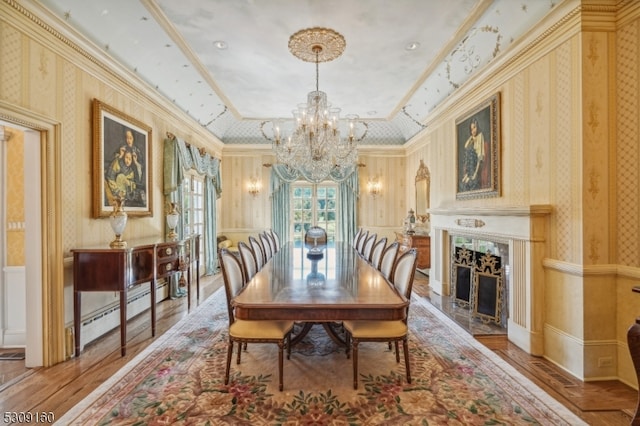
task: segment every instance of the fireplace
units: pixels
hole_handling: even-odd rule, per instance
[[[527,352],[534,355],[543,355],[544,272],[542,264],[546,254],[548,223],[552,209],[547,205],[532,205],[528,206],[483,208],[442,208],[430,210],[431,226],[432,262],[430,273],[430,287],[436,294],[453,296],[454,258],[455,248],[465,244],[457,244],[456,241],[486,242],[495,247],[507,272],[503,282],[504,297],[500,302],[500,322],[506,326],[509,340]],[[484,284],[492,284],[487,279]]]
[[[457,235],[451,235],[450,247],[451,265],[451,282],[449,294],[454,303],[469,310],[470,317],[485,323],[491,323],[506,329],[508,316],[508,291],[509,287],[508,276],[509,266],[508,245],[500,242],[483,240]]]

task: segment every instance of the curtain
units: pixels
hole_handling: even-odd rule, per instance
[[[200,237],[205,250],[205,257],[204,262],[206,274],[216,273],[217,267],[217,253],[215,249],[216,233],[216,201],[221,195],[220,160],[212,157],[206,152],[203,156],[195,146],[187,144],[184,140],[177,138],[167,138],[164,142],[164,151],[163,155],[164,165],[164,194],[167,202],[175,202],[183,208],[184,204],[182,185],[186,171],[193,170],[205,177],[205,203],[204,207],[205,223],[205,233]],[[172,278],[170,293],[172,297],[182,296],[186,293],[177,286],[177,278]],[[184,231],[181,223],[176,231],[180,238],[184,238]]]
[[[283,167],[282,165],[273,165],[271,175],[271,195],[272,201],[271,205],[272,221],[272,229],[280,238],[283,244],[289,241],[290,205],[290,182],[280,177],[279,169]],[[287,173],[284,169],[283,173]]]
[[[214,236],[203,241],[205,252],[213,255],[206,256],[204,262],[206,275],[210,275],[216,273],[218,269],[218,256],[216,248],[217,225],[216,220],[216,200],[221,196],[221,191],[219,175],[217,179],[205,176],[204,197],[204,205],[206,221],[205,222],[205,235]]]
[[[337,238],[342,241],[352,241],[357,231],[357,202],[359,195],[359,176],[356,170],[340,183],[338,195],[340,206],[340,216],[338,233]]]
[[[353,166],[347,169],[336,169],[330,174],[329,179],[340,183],[338,193],[340,208],[339,228],[336,237],[336,241],[351,241],[355,235],[357,223],[357,202],[359,194],[359,183],[357,166]],[[271,182],[272,206],[272,229],[281,236],[282,241],[289,241],[290,205],[290,183],[295,181],[302,176],[298,171],[281,164],[272,165]]]

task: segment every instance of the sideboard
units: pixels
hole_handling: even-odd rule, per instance
[[[417,269],[429,269],[431,266],[430,262],[431,258],[431,251],[430,236],[426,235],[410,234],[396,232],[396,240],[399,244],[399,252],[403,252],[412,248],[416,248],[418,253],[417,260]]]
[[[187,298],[190,305],[191,270],[192,262],[196,262],[197,292],[199,296],[199,235],[195,235],[179,241],[163,241],[149,240],[134,242],[128,247],[122,249],[100,248],[79,248],[71,250],[73,255],[74,291],[74,321],[75,353],[78,357],[80,353],[81,292],[91,292],[110,291],[119,293],[121,348],[121,355],[126,356],[127,293],[130,288],[148,282],[150,286],[151,335],[155,337],[156,325],[156,283],[158,279],[165,278],[179,272],[187,272]]]

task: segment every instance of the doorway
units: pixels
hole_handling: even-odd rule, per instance
[[[42,158],[41,131],[12,122],[0,119],[0,162],[1,166],[0,181],[1,194],[0,201],[0,292],[0,352],[13,352],[17,349],[23,349],[25,357],[23,362],[26,368],[45,366],[44,335],[44,311],[43,286],[49,281],[43,278],[43,242],[47,239],[43,236],[42,203],[43,198],[42,185]]]
[[[42,249],[41,217],[40,160],[40,132],[4,121],[0,121],[0,161],[2,165],[0,177],[1,196],[0,207],[0,217],[3,229],[0,245],[0,352],[4,354],[2,364],[2,382],[12,379],[28,367],[43,366],[42,321],[42,309],[38,309],[42,301],[42,258],[40,254]],[[22,352],[22,357],[16,356]]]
[[[327,244],[333,244],[336,240],[336,235],[338,227],[338,186],[334,183],[325,183],[315,184],[304,182],[297,182],[292,185],[292,228],[290,232],[293,237],[293,241],[295,245],[302,245],[306,231],[312,226],[318,226],[324,229],[327,233]]]

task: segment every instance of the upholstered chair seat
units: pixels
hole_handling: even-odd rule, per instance
[[[229,323],[228,332],[229,336],[224,383],[228,384],[229,380],[231,361],[233,353],[234,344],[237,343],[237,365],[241,363],[242,346],[246,347],[247,343],[273,343],[278,345],[278,370],[279,390],[283,391],[283,352],[286,345],[288,359],[290,355],[291,346],[290,338],[293,327],[293,321],[263,320],[251,321],[236,319],[233,304],[233,300],[246,284],[244,272],[239,258],[226,249],[222,249],[218,252],[223,276],[227,304]]]
[[[352,352],[353,364],[353,385],[356,390],[358,386],[358,347],[360,342],[394,342],[396,362],[400,362],[399,347],[398,342],[402,340],[405,363],[406,376],[407,382],[411,383],[410,363],[408,349],[408,334],[407,317],[402,320],[350,320],[342,322],[346,332],[347,358]],[[410,301],[417,259],[417,250],[413,247],[398,257],[392,278],[392,283],[400,294]]]

